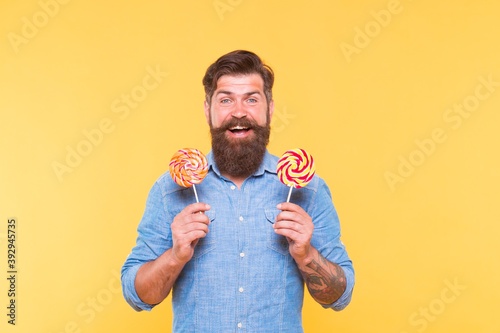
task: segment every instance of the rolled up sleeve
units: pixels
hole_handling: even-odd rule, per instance
[[[164,198],[159,181],[157,181],[153,186],[149,193],[144,214],[138,227],[138,234],[136,244],[127,258],[121,270],[121,278],[123,294],[125,299],[134,310],[139,311],[145,310],[149,311],[155,306],[143,302],[138,295],[135,288],[135,281],[138,270],[144,264],[154,260],[171,247],[171,239],[170,226],[165,209]]]
[[[333,203],[331,194],[326,184],[322,181],[319,187],[314,206],[312,216],[314,222],[315,228],[312,240],[312,244],[325,258],[341,267],[344,272],[346,280],[346,289],[339,299],[333,303],[328,305],[321,305],[325,308],[330,308],[336,311],[343,310],[349,304],[351,300],[355,282],[355,276],[353,264],[348,254],[345,246],[340,239],[341,235],[339,218]]]

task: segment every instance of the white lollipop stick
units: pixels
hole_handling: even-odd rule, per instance
[[[290,202],[290,199],[293,187],[292,185],[289,185],[290,189],[288,194],[287,201],[285,202]]]
[[[199,203],[199,201],[197,193],[195,184],[193,184],[193,188],[196,200],[197,203]]]

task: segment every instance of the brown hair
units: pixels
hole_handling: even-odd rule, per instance
[[[232,75],[234,76],[250,74],[258,74],[262,77],[264,84],[264,91],[268,104],[272,99],[272,89],[274,81],[274,73],[270,66],[264,64],[259,56],[252,52],[243,50],[236,50],[221,56],[216,62],[209,66],[202,81],[205,89],[205,97],[207,102],[210,103],[214,92],[217,87],[217,81],[224,75]]]

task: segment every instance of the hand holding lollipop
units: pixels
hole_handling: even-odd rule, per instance
[[[302,149],[293,149],[285,152],[279,160],[277,166],[277,173],[281,182],[290,187],[290,190],[288,194],[287,202],[289,202],[293,187],[298,188],[304,187],[313,179],[315,172],[315,167],[313,157],[304,150]]]
[[[204,179],[208,172],[208,164],[205,156],[199,150],[191,148],[183,148],[174,154],[169,164],[170,173],[174,181],[179,185],[185,187],[193,186],[194,194],[195,192],[196,202],[199,202],[195,184],[199,184]]]

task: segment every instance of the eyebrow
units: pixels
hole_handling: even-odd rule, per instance
[[[216,95],[224,94],[225,95],[233,95],[234,93],[230,91],[225,90],[221,90],[216,93]],[[252,91],[244,93],[244,95],[249,96],[256,94],[261,95],[262,95],[260,91]]]

